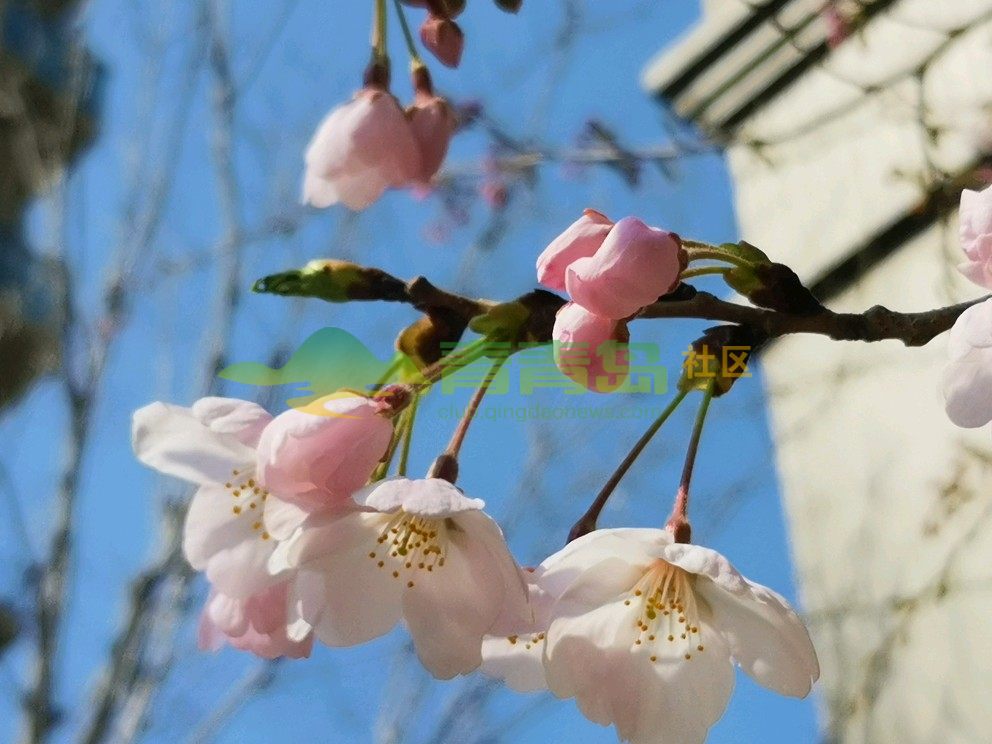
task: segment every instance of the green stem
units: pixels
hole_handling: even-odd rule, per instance
[[[375,0],[375,12],[371,40],[376,60],[381,63],[388,61],[387,34],[387,11],[386,0]]]
[[[414,69],[426,66],[420,56],[403,8],[399,0],[394,0],[394,7],[399,18],[402,31],[404,36],[411,61],[411,65]]]
[[[492,382],[502,366],[506,361],[506,357],[500,357],[495,360],[486,376],[473,394],[460,421],[454,432],[445,453],[451,456],[457,458],[469,426]]]
[[[677,542],[689,542],[691,537],[688,516],[688,509],[690,485],[703,427],[715,390],[716,380],[714,379],[706,387],[703,392],[703,398],[697,413],[690,439],[682,474],[671,516],[667,526],[673,531]]]
[[[375,384],[375,390],[378,390],[387,385],[396,374],[402,364],[403,364],[404,358],[402,354],[397,354],[389,365],[384,373]]]
[[[686,249],[689,261],[704,260],[720,260],[741,267],[748,268],[752,266],[752,263],[740,257],[728,253],[716,247],[710,246],[707,244],[691,244],[685,240],[683,244]]]
[[[678,407],[687,395],[689,391],[680,391],[659,416],[642,435],[608,480],[594,500],[587,511],[573,526],[568,537],[569,542],[596,529],[598,519],[602,510],[619,483],[656,433]]]
[[[405,427],[403,437],[403,442],[398,469],[398,475],[405,476],[407,472],[412,439],[419,398],[420,397],[415,395],[412,400],[408,409],[406,420],[404,421]]]
[[[703,266],[690,268],[682,272],[680,276],[683,280],[700,276],[717,274],[722,275],[726,275],[729,271],[734,270],[730,267],[722,266]]]

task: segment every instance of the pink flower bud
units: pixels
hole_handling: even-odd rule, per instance
[[[614,319],[628,318],[677,286],[681,270],[685,264],[685,254],[677,235],[660,229],[649,227],[637,218],[627,217],[616,223],[594,256],[575,259],[566,271],[566,288],[573,301],[595,314]]]
[[[992,185],[980,192],[965,190],[961,193],[960,211],[960,240],[968,260],[957,267],[968,279],[981,286],[992,289]]]
[[[258,445],[257,472],[263,486],[282,499],[310,511],[320,511],[348,502],[352,493],[365,484],[388,446],[393,433],[392,423],[383,415],[383,403],[356,394],[348,395],[335,394],[321,399],[303,409],[291,409],[277,416],[264,430]]]
[[[430,14],[425,20],[420,29],[421,40],[425,47],[443,64],[453,69],[459,66],[464,47],[464,35],[458,24],[450,19],[440,17]]]
[[[540,283],[552,289],[564,291],[566,270],[577,259],[593,256],[600,247],[613,226],[613,222],[596,210],[586,209],[581,217],[550,243],[537,259],[537,278]]]
[[[306,170],[303,187],[303,201],[317,207],[325,207],[340,202],[355,210],[365,209],[378,199],[387,188],[403,187],[422,174],[420,149],[405,113],[392,95],[379,87],[366,87],[357,93],[353,100],[334,109],[320,124],[306,152]]]
[[[557,314],[552,335],[554,342],[555,360],[561,372],[589,390],[602,393],[614,391],[626,380],[629,372],[629,353],[626,346],[630,337],[625,323],[595,315],[575,303],[567,303]]]
[[[407,111],[412,131],[420,152],[421,166],[418,181],[428,184],[440,168],[446,155],[451,138],[457,126],[457,120],[453,109],[445,99],[434,94],[417,90],[413,104]]]

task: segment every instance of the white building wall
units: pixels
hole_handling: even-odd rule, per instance
[[[968,432],[953,428],[944,413],[939,383],[946,347],[944,336],[922,349],[907,349],[897,343],[843,344],[813,337],[791,337],[773,346],[764,358],[778,462],[801,590],[823,667],[824,723],[830,739],[847,743],[985,742],[992,740],[992,480],[992,439],[988,430]],[[729,152],[741,236],[812,279],[873,232],[913,208],[933,180],[962,169],[989,142],[992,131],[992,1],[903,0],[742,127],[739,141]],[[922,310],[981,295],[981,290],[959,279],[952,267],[960,258],[954,218],[914,239],[830,304],[835,310],[860,311],[879,303],[898,310]],[[982,16],[984,21],[949,43],[945,31]],[[911,72],[940,48],[945,48],[921,77]],[[883,86],[882,93],[864,93],[873,86]]]
[[[821,694],[826,740],[850,744],[985,743],[992,737],[992,432],[958,430],[946,419],[939,387],[947,337],[916,350],[895,342],[860,344],[794,336],[774,344],[763,357],[777,458],[802,597],[822,663]],[[913,210],[930,187],[992,149],[992,0],[900,0],[741,126],[729,151],[741,237],[796,269],[806,281],[815,279],[879,229]],[[982,294],[953,270],[960,258],[955,215],[905,245],[829,305],[839,311],[862,311],[877,303],[904,311],[925,310]],[[803,53],[804,39],[823,39],[824,29],[806,25],[793,47],[762,55],[770,29],[764,28],[679,95],[675,108],[686,115],[739,69],[746,72],[729,93],[696,116],[703,125],[717,123]],[[734,21],[752,11],[739,0],[704,0],[704,20],[679,45],[664,51],[645,73],[645,86],[659,90]],[[775,21],[778,29],[800,23],[823,6],[822,0],[801,0]],[[857,6],[852,0],[836,0],[841,11]]]

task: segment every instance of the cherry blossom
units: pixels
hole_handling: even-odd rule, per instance
[[[434,676],[445,679],[472,671],[480,665],[482,638],[501,621],[511,624],[509,618],[527,612],[527,586],[494,521],[481,511],[484,505],[480,499],[467,498],[452,484],[437,478],[419,480],[394,478],[366,487],[354,496],[362,510],[308,520],[290,539],[280,545],[269,564],[272,572],[297,571],[291,585],[289,638],[300,639],[312,630],[319,640],[330,646],[350,646],[387,634],[401,618],[406,621],[419,659]]]
[[[133,418],[132,443],[138,459],[159,471],[196,484],[198,488],[190,503],[184,527],[183,547],[187,560],[194,569],[205,572],[209,581],[219,592],[236,599],[245,599],[276,581],[267,571],[267,563],[275,544],[263,523],[263,514],[269,494],[261,485],[255,472],[256,448],[264,428],[271,420],[270,414],[252,402],[210,396],[199,400],[188,408],[156,402],[136,411]]]
[[[679,282],[680,273],[685,266],[685,255],[677,235],[657,228],[650,227],[635,217],[627,217],[616,223],[593,255],[577,258],[568,265],[565,280],[566,288],[573,301],[595,314],[617,320],[629,317],[675,288]]]
[[[306,152],[306,171],[303,187],[303,201],[317,207],[326,207],[340,202],[355,210],[365,209],[378,199],[386,189],[403,187],[420,177],[423,171],[420,149],[405,113],[395,98],[385,89],[375,86],[366,86],[349,102],[332,110],[319,126]]]
[[[960,240],[968,260],[957,267],[969,279],[980,286],[992,289],[992,185],[979,192],[968,190],[962,191],[960,206]]]
[[[992,298],[965,310],[954,323],[949,335],[949,361],[943,375],[943,387],[947,414],[954,424],[967,428],[980,427],[992,421]]]
[[[212,591],[201,613],[198,631],[198,645],[201,650],[217,651],[226,643],[237,649],[250,652],[262,658],[271,659],[280,657],[303,658],[309,657],[313,644],[312,634],[299,641],[290,640],[287,635],[287,614],[288,582],[282,582],[262,590],[245,599],[237,599]]]
[[[532,635],[543,648],[543,664],[548,687],[559,698],[575,697],[584,715],[602,725],[614,724],[621,739],[640,744],[674,741],[687,744],[703,741],[709,728],[723,714],[733,687],[733,662],[762,685],[787,696],[805,697],[820,674],[816,655],[803,623],[780,594],[746,579],[718,552],[696,545],[675,543],[669,531],[656,529],[606,529],[580,537],[545,561],[536,579],[540,590],[553,597],[546,633]],[[512,670],[514,656],[503,653],[501,675],[534,683],[533,654],[518,653],[515,658],[524,670]]]

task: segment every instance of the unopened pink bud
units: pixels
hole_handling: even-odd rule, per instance
[[[561,372],[589,390],[602,393],[614,391],[626,380],[629,372],[628,331],[625,323],[595,315],[575,303],[567,303],[557,314],[552,334],[556,361]]]
[[[594,255],[576,259],[567,268],[565,283],[572,300],[595,314],[616,320],[630,317],[676,287],[685,261],[684,251],[677,235],[660,229],[649,227],[637,218],[628,217],[617,222]]]
[[[456,114],[445,98],[430,93],[417,91],[413,105],[407,111],[412,132],[419,148],[421,165],[418,181],[425,184],[430,182],[443,163],[453,134],[457,125]]]
[[[600,247],[613,226],[613,222],[596,210],[586,209],[582,216],[551,242],[538,258],[536,265],[538,282],[550,288],[564,292],[566,270],[576,259],[593,256]]]
[[[459,66],[464,47],[464,35],[459,26],[455,21],[430,14],[421,26],[420,33],[421,40],[425,47],[443,64],[453,69]]]
[[[388,446],[393,433],[393,426],[385,415],[387,407],[383,402],[354,394],[336,394],[311,404],[305,409],[291,409],[279,415],[263,430],[258,447],[258,474],[263,486],[284,500],[311,511],[323,510],[347,501],[353,492],[365,484]]]

